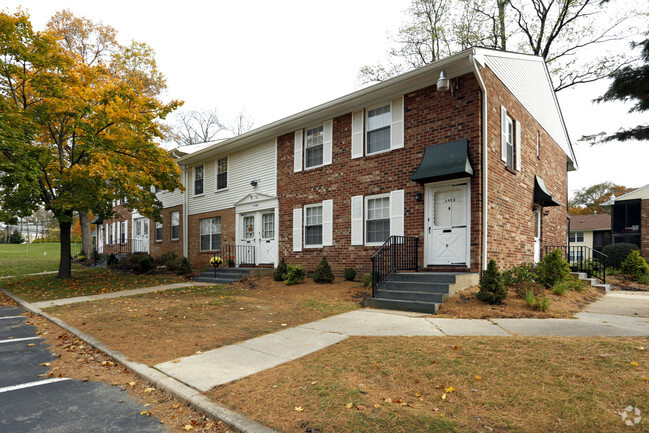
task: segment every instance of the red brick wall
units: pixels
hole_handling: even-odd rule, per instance
[[[155,241],[155,235],[156,225],[155,221],[150,221],[149,225],[150,235],[149,233],[150,251],[150,255],[157,258],[167,252],[174,252],[178,257],[183,257],[183,231],[182,227],[183,219],[183,214],[182,205],[177,206],[163,209],[161,213],[163,218],[162,237],[162,241]],[[171,240],[171,213],[178,210],[180,223],[179,232],[179,239]]]
[[[460,88],[453,97],[450,92],[440,93],[433,86],[404,95],[405,131],[405,148],[351,160],[351,112],[333,119],[333,161],[331,165],[293,173],[294,133],[278,137],[278,192],[280,208],[279,227],[279,256],[291,264],[298,264],[312,272],[325,254],[335,272],[341,274],[344,267],[354,267],[357,271],[366,272],[371,268],[370,257],[379,247],[351,246],[351,197],[358,195],[369,196],[404,189],[404,235],[420,237],[419,258],[423,264],[424,201],[415,202],[414,193],[424,193],[424,186],[409,180],[409,176],[417,169],[427,146],[465,138],[469,139],[469,156],[475,173],[471,180],[471,270],[479,270],[481,209],[480,204],[480,91],[474,75],[466,75],[460,78]],[[303,248],[302,252],[292,252],[293,209],[333,198],[333,246],[318,248]]]
[[[565,245],[567,234],[567,178],[566,155],[500,81],[487,67],[481,71],[487,89],[488,99],[488,237],[487,258],[496,260],[501,269],[525,262],[533,262],[534,234],[533,193],[535,175],[539,175],[544,181],[551,195],[564,206],[545,207],[542,214],[541,233],[542,248],[547,245]],[[500,110],[503,104],[511,118],[521,122],[522,166],[520,172],[507,169],[501,158]],[[537,156],[537,130],[541,135],[540,160]]]
[[[649,259],[649,200],[643,199],[641,203],[641,254],[644,258]]]
[[[188,216],[188,251],[190,264],[194,270],[199,270],[208,265],[210,258],[214,255],[215,251],[200,251],[200,220],[220,216],[222,229],[221,236],[221,245],[230,244],[234,245],[236,236],[235,229],[235,220],[236,216],[234,207],[228,209],[192,215]]]

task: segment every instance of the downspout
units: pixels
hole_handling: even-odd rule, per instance
[[[182,171],[183,183],[185,186],[185,190],[183,194],[182,218],[183,236],[183,256],[189,258],[188,255],[188,198],[189,190],[188,183],[187,166],[182,166],[181,169]]]
[[[477,63],[472,53],[469,57],[474,69],[474,71],[481,89],[483,102],[482,103],[483,112],[482,115],[482,177],[482,262],[482,269],[486,271],[487,259],[488,229],[488,178],[487,174],[488,166],[488,117],[487,94],[486,87],[480,74]]]

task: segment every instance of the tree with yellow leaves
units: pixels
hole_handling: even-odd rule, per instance
[[[58,276],[65,279],[71,276],[70,230],[74,211],[90,212],[104,218],[112,216],[112,200],[125,197],[130,207],[151,218],[159,218],[161,205],[152,191],[153,186],[167,191],[181,188],[179,169],[158,144],[164,137],[163,119],[183,102],[177,101],[164,103],[157,98],[166,86],[164,77],[157,69],[153,50],[144,44],[135,42],[125,48],[117,43],[115,30],[63,12],[55,15],[43,32],[33,30],[27,13],[19,11],[13,14],[0,13],[0,209],[0,220],[28,214],[42,204],[53,213],[61,228],[61,258]]]

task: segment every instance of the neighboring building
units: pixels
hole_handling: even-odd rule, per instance
[[[146,253],[150,252],[149,229],[149,219],[140,215],[137,211],[133,211],[128,208],[125,198],[114,201],[113,206],[116,215],[111,218],[104,220],[97,218],[90,223],[97,226],[95,241],[95,247],[98,253],[103,254],[117,254],[124,253],[128,254],[141,252]]]
[[[540,57],[474,48],[233,138],[178,157],[186,192],[160,193],[165,208],[162,227],[151,226],[151,251],[155,256],[170,248],[189,257],[193,266],[203,266],[214,253],[236,258],[237,264],[276,265],[281,258],[312,271],[325,254],[337,274],[348,266],[364,272],[370,269],[370,258],[392,234],[418,238],[419,266],[428,270],[478,272],[493,258],[502,268],[539,259],[542,245],[564,245],[567,234],[567,171],[576,169],[575,159],[546,65]],[[156,245],[157,232],[163,237]],[[439,79],[442,71],[449,79]]]
[[[599,251],[612,242],[611,233],[611,215],[607,214],[595,214],[593,215],[574,215],[570,216],[570,228],[568,240],[570,247],[587,247]],[[583,254],[580,250],[574,249],[571,252],[570,262],[581,260]]]
[[[641,249],[641,253],[645,258],[649,258],[649,184],[607,202],[601,205],[610,209],[612,224],[612,243],[631,243],[636,245]]]

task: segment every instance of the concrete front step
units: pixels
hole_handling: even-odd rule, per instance
[[[363,301],[363,306],[380,309],[406,311],[435,314],[439,308],[440,303],[435,303],[416,301],[399,300],[379,298],[365,298]]]
[[[383,287],[376,292],[376,298],[389,299],[393,300],[416,301],[432,303],[441,303],[448,294],[448,292],[440,293],[435,293],[418,291],[412,290],[408,291],[404,290],[386,290]]]
[[[414,291],[430,293],[443,293],[448,294],[450,283],[434,283],[414,281],[394,281],[390,279],[381,284],[380,290],[401,291]]]
[[[403,281],[411,283],[415,282],[436,283],[445,284],[455,283],[456,281],[457,274],[453,273],[441,272],[398,272],[391,274],[387,281]]]
[[[212,270],[201,272],[200,276],[194,278],[194,281],[211,283],[216,284],[229,284],[250,276],[250,268],[218,268],[216,271]]]

